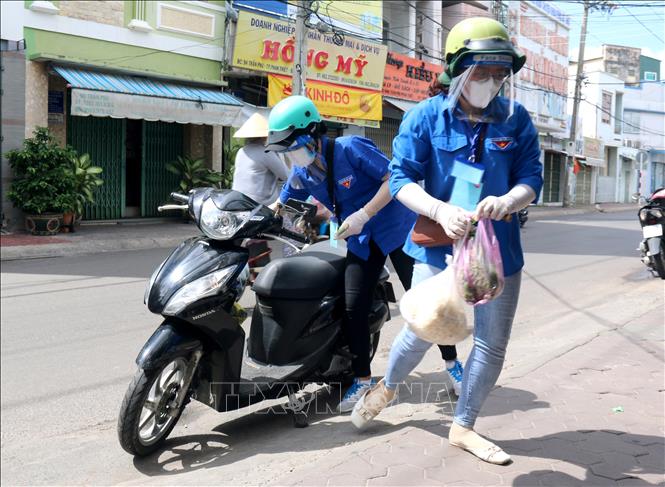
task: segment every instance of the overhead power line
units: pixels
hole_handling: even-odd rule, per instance
[[[665,41],[661,37],[656,34],[638,18],[630,12],[630,10],[624,5],[621,6],[636,20],[652,35],[657,39],[661,41],[661,43],[665,43]]]

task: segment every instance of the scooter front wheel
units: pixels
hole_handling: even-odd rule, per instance
[[[185,356],[176,358],[162,367],[149,370],[139,369],[130,384],[123,400],[118,421],[118,434],[120,443],[123,449],[129,453],[138,456],[145,456],[157,450],[168,436],[177,422],[184,408],[185,400],[178,408],[177,403],[178,394],[185,385],[189,360]]]

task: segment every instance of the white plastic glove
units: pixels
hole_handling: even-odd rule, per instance
[[[447,235],[452,239],[459,239],[465,235],[467,226],[470,219],[470,213],[457,206],[438,201],[438,203],[431,213],[430,218],[431,218],[441,225]]]
[[[509,192],[499,197],[495,196],[489,196],[483,199],[478,205],[473,217],[477,220],[481,218],[488,217],[495,220],[502,220],[507,216],[520,210],[526,207],[535,199],[536,195],[533,189],[528,184],[518,184],[512,188]]]
[[[417,214],[426,216],[440,224],[448,236],[453,239],[458,239],[464,236],[471,213],[459,207],[445,203],[431,196],[417,183],[411,182],[403,186],[397,194],[396,197],[400,202]]]
[[[512,208],[514,205],[514,201],[509,195],[504,195],[500,197],[494,196],[488,196],[478,203],[474,215],[474,219],[479,220],[482,218],[490,218],[494,220],[501,220],[513,212]]]
[[[362,230],[365,224],[369,221],[370,217],[364,208],[363,208],[348,216],[340,226],[334,237],[336,239],[344,239],[351,236],[359,234]]]

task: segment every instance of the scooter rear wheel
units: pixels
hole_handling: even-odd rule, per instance
[[[150,370],[139,369],[130,384],[123,400],[118,421],[118,434],[120,443],[123,449],[132,455],[145,456],[157,450],[175,426],[184,408],[186,401],[176,410],[175,403],[179,390],[183,387],[188,361],[185,356],[176,358],[162,367]]]
[[[653,257],[654,268],[656,272],[660,278],[665,280],[665,256],[663,253],[665,250],[664,246],[661,241],[661,246],[659,254]]]

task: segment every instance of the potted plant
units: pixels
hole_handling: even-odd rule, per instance
[[[75,182],[69,169],[74,151],[69,147],[61,148],[45,127],[38,127],[31,138],[25,139],[22,149],[9,151],[6,156],[14,172],[14,176],[8,196],[13,203],[25,213],[26,227],[34,235],[54,235],[59,229],[63,211],[69,209],[75,197]]]
[[[78,224],[82,218],[85,204],[94,203],[94,191],[105,182],[99,176],[103,171],[102,167],[94,166],[88,153],[81,155],[74,154],[71,159],[70,175],[74,180],[74,197],[69,210],[65,212],[63,219],[65,225],[69,224],[72,231],[75,224]]]
[[[203,159],[195,159],[188,157],[180,157],[179,155],[175,161],[166,165],[166,169],[170,172],[180,177],[179,190],[184,193],[188,193],[191,189],[199,187],[218,187],[223,178],[222,174],[205,167],[205,163]]]

